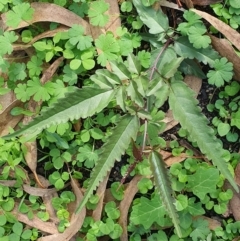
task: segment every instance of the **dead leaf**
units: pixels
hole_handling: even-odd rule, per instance
[[[85,34],[90,35],[90,28],[88,23],[80,17],[74,13],[58,5],[50,3],[38,2],[33,2],[35,3],[31,3],[31,7],[34,8],[34,12],[32,20],[27,22],[28,21],[21,21],[19,25],[15,28],[9,27],[7,27],[6,22],[6,15],[5,13],[1,15],[3,21],[2,25],[3,29],[8,31],[26,27],[30,25],[32,25],[37,22],[54,22],[59,23],[63,25],[71,27],[74,24],[78,24],[82,26],[85,30]]]
[[[229,202],[229,206],[230,210],[232,213],[234,217],[235,221],[239,221],[240,219],[240,194],[236,192],[234,188],[232,186],[228,181],[225,181],[224,185],[224,189],[226,190],[228,189],[232,190],[233,194],[233,196],[231,200]]]
[[[192,8],[194,8],[194,5],[193,0],[182,0],[180,1],[184,2],[189,9]]]
[[[53,30],[46,31],[34,37],[29,43],[25,44],[14,44],[12,45],[13,49],[13,51],[26,50],[28,48],[32,47],[33,44],[37,41],[41,39],[55,36],[58,32],[63,32],[68,31],[69,27],[66,27],[62,26]]]
[[[240,81],[240,58],[236,53],[234,49],[230,43],[225,39],[220,39],[214,36],[210,35],[209,35],[211,39],[213,48],[217,51],[218,51],[221,56],[225,57],[232,63],[233,63],[234,74],[234,78],[239,81]]]
[[[15,128],[15,127],[23,117],[23,115],[13,116],[10,114],[11,110],[15,107],[23,107],[23,103],[22,102],[18,100],[15,100],[9,104],[1,113],[0,111],[0,136],[3,136],[8,134],[9,132],[9,128]],[[1,97],[7,96],[5,95],[4,95],[0,97],[0,105],[1,103],[4,107],[4,103],[2,101]]]
[[[105,177],[104,179],[99,185],[97,189],[96,194],[97,195],[99,196],[99,201],[95,209],[92,214],[92,217],[94,221],[98,221],[101,220],[102,213],[104,201],[104,196],[106,189],[107,184],[109,177],[110,172],[108,172],[108,173]]]
[[[37,167],[37,145],[36,141],[31,141],[33,142],[26,142],[22,144],[26,147],[26,152],[24,156],[25,158],[25,160],[28,166],[34,175],[36,183],[40,186],[40,187],[45,188],[44,186],[39,179],[36,171]]]
[[[60,65],[64,59],[64,57],[60,57],[57,59],[44,71],[42,76],[40,80],[41,83],[44,84],[50,80],[51,80],[51,79]]]
[[[165,160],[164,160],[168,167],[169,166],[170,166],[174,164],[175,163],[179,163],[183,161],[187,158],[190,157],[184,153],[182,153],[178,156],[172,156],[168,158]]]
[[[195,216],[197,217],[193,217],[193,220],[201,219],[200,218],[205,220],[208,221],[208,226],[210,230],[214,230],[219,227],[221,227],[221,224],[218,220],[204,216]]]
[[[58,230],[54,223],[50,222],[46,222],[41,220],[42,219],[37,218],[37,217],[35,214],[32,219],[28,219],[30,218],[25,214],[21,214],[23,213],[19,212],[19,205],[16,201],[15,203],[15,206],[13,210],[11,212],[18,220],[19,221],[24,223],[43,232],[45,232],[51,234],[57,234],[58,232]]]
[[[240,43],[239,38],[240,40],[240,34],[235,30],[231,28],[231,27],[220,20],[205,12],[199,10],[193,9],[191,10],[203,18],[207,21],[215,28],[225,36],[239,51],[240,49]]]
[[[196,93],[195,96],[196,97],[197,97],[202,85],[202,79],[199,78],[195,76],[191,76],[189,75],[184,78],[185,83]],[[171,110],[168,110],[164,119],[162,121],[166,123],[166,127],[164,131],[165,132],[169,130],[178,124],[179,122],[174,119],[173,114]]]
[[[223,0],[192,0],[193,5],[205,6],[208,5],[220,2]],[[185,3],[187,1],[185,0],[180,0]]]
[[[159,2],[161,6],[174,9],[181,11],[185,11],[186,10],[182,7],[179,8],[178,4],[173,3],[166,0],[160,0],[160,2]]]
[[[129,209],[135,195],[138,191],[137,183],[142,179],[142,176],[138,175],[136,175],[130,182],[127,186],[126,190],[124,192],[124,198],[120,203],[119,208],[120,214],[119,223],[123,229],[123,232],[120,238],[121,241],[127,241],[128,239],[128,233],[127,229],[128,223],[127,224]]]
[[[83,208],[80,213],[77,214],[75,213],[72,214],[70,222],[70,226],[62,233],[55,234],[44,237],[39,238],[38,241],[69,241],[79,230],[81,228],[86,215],[86,208]],[[75,210],[79,205],[83,197],[83,195],[80,189],[77,184],[77,181],[72,178],[71,179],[71,183],[73,191],[76,197],[75,206]]]
[[[240,163],[238,163],[235,169],[235,181],[240,187]]]

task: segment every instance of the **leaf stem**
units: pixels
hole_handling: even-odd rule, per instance
[[[150,78],[149,76],[149,80],[150,82],[153,78],[153,75],[156,70],[157,72],[157,65],[159,61],[159,60],[163,53],[167,48],[172,41],[172,40],[173,39],[169,38],[162,48],[157,57],[155,61],[154,62],[153,67],[151,69]],[[146,146],[147,132],[147,128],[148,120],[145,120],[144,123],[145,126],[144,127],[143,143],[142,146],[142,154],[144,151]],[[149,98],[151,97],[147,97],[147,104],[145,110],[148,111],[150,110],[150,103]]]

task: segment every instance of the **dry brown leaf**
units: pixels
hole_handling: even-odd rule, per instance
[[[128,233],[127,229],[128,223],[127,224],[129,209],[134,197],[138,190],[137,184],[142,178],[142,176],[138,175],[136,175],[130,182],[127,186],[126,190],[124,192],[124,198],[120,203],[119,208],[120,214],[119,223],[123,229],[123,232],[120,238],[121,241],[127,241],[128,239]]]
[[[233,193],[233,197],[232,198],[229,202],[229,206],[230,210],[232,213],[234,217],[235,221],[239,221],[240,219],[240,194],[236,192],[234,188],[232,186],[228,181],[225,181],[224,186],[225,190],[230,189],[231,189]]]
[[[3,21],[2,26],[4,30],[8,30],[8,31],[12,30],[26,27],[30,25],[32,25],[37,22],[54,22],[59,23],[63,25],[71,27],[73,24],[77,24],[81,25],[84,29],[85,30],[85,34],[90,35],[90,28],[88,23],[80,17],[74,13],[58,5],[50,3],[36,2],[32,3],[31,2],[31,7],[34,8],[34,12],[32,20],[28,22],[24,21],[21,21],[19,25],[15,28],[9,27],[7,27],[6,22],[6,15],[5,13],[1,15]]]
[[[36,214],[32,219],[28,219],[30,218],[25,214],[21,214],[23,213],[19,212],[19,205],[16,201],[15,203],[15,207],[14,208],[11,212],[18,220],[19,221],[24,223],[43,232],[45,232],[51,234],[57,234],[58,232],[58,230],[54,223],[50,222],[46,222],[41,220],[42,219],[37,218]]]
[[[214,230],[219,227],[221,227],[221,224],[218,220],[214,219],[204,216],[197,216],[192,218],[194,219],[192,220],[196,220],[200,218],[205,220],[208,221],[208,226],[210,230]]]
[[[44,71],[42,76],[40,80],[41,83],[44,84],[50,80],[51,80],[51,79],[60,65],[64,59],[64,57],[60,57],[57,59]]]
[[[192,8],[194,8],[193,0],[182,0],[180,1],[184,2],[189,9]]]
[[[29,43],[25,44],[14,44],[12,45],[13,49],[13,51],[25,50],[26,49],[32,47],[33,44],[37,41],[44,38],[51,37],[55,36],[58,32],[64,32],[68,30],[70,28],[68,27],[60,26],[62,27],[57,28],[53,30],[46,31],[38,35],[32,39]]]
[[[235,181],[240,187],[240,163],[238,163],[235,169]]]
[[[168,167],[169,166],[170,166],[174,164],[174,163],[178,163],[183,161],[187,158],[190,157],[184,153],[182,153],[178,156],[172,156],[168,158],[165,160],[164,160]]]
[[[239,38],[240,40],[240,34],[235,30],[231,28],[231,27],[220,20],[205,12],[199,10],[193,9],[191,10],[203,18],[207,21],[215,28],[225,36],[239,51],[240,49],[240,43]]]
[[[94,221],[98,221],[101,220],[102,213],[104,200],[104,196],[106,189],[107,184],[109,177],[110,172],[108,172],[108,173],[103,180],[99,185],[97,189],[96,194],[97,195],[99,196],[99,201],[95,209],[92,214],[92,217]]]
[[[86,215],[86,208],[83,208],[80,213],[77,214],[75,213],[72,214],[70,222],[70,226],[62,233],[55,234],[44,237],[38,239],[38,241],[69,241],[79,230],[81,228]],[[79,205],[83,197],[83,195],[80,189],[77,184],[77,181],[72,178],[71,179],[71,185],[74,193],[76,197],[75,206],[75,210]]]
[[[220,2],[223,0],[192,0],[193,5],[205,6],[208,5]],[[182,2],[186,2],[186,0],[181,0]]]
[[[18,100],[15,100],[7,106],[1,113],[0,111],[0,136],[3,136],[8,134],[9,133],[9,129],[10,127],[13,128],[20,122],[23,117],[23,115],[13,116],[10,114],[11,110],[15,107],[23,107],[23,103],[22,102]],[[2,104],[3,103],[0,98],[0,104]],[[0,97],[3,97],[7,95],[4,95]]]
[[[25,146],[26,150],[24,157],[25,157],[25,160],[28,166],[34,175],[35,179],[37,183],[40,187],[45,188],[41,182],[40,181],[36,172],[37,166],[37,145],[36,141],[32,141],[34,142],[26,142],[22,144]]]
[[[185,10],[183,7],[179,8],[178,4],[173,3],[166,0],[160,0],[160,2],[159,2],[161,6],[174,9],[182,11],[186,11]]]
[[[210,36],[212,43],[213,48],[217,51],[218,51],[221,56],[225,57],[232,63],[233,63],[234,74],[234,78],[239,81],[240,81],[240,58],[236,53],[234,49],[230,43],[225,39],[220,39],[214,36],[210,35]]]
[[[201,88],[202,84],[202,79],[199,78],[195,76],[191,76],[189,75],[184,78],[185,83],[196,93],[195,96],[196,98]],[[166,127],[164,131],[165,132],[169,130],[178,124],[179,122],[174,119],[173,115],[171,110],[168,110],[164,119],[162,121],[166,123]]]

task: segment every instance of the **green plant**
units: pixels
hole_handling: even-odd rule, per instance
[[[175,208],[171,186],[163,160],[157,150],[163,141],[157,135],[164,130],[163,115],[158,110],[167,99],[175,117],[188,132],[192,141],[196,142],[201,151],[206,155],[229,181],[236,190],[238,189],[223,157],[223,150],[221,144],[215,137],[211,128],[207,125],[207,121],[197,106],[197,102],[194,98],[191,90],[183,83],[181,74],[178,70],[187,58],[191,59],[195,57],[205,64],[207,63],[216,70],[208,74],[210,83],[221,85],[232,77],[232,66],[224,58],[220,59],[218,55],[210,46],[210,39],[206,34],[206,29],[201,20],[192,12],[186,12],[184,16],[188,22],[180,24],[178,29],[184,37],[174,36],[172,30],[169,26],[167,17],[161,12],[145,6],[140,0],[134,0],[133,3],[137,10],[141,20],[149,29],[149,33],[159,38],[153,42],[156,47],[151,52],[152,57],[150,63],[151,68],[147,70],[149,57],[143,52],[137,57],[129,53],[134,46],[134,41],[127,52],[121,51],[121,43],[110,33],[102,34],[95,42],[95,46],[102,51],[97,58],[98,63],[105,66],[109,60],[112,71],[98,69],[83,88],[70,91],[62,98],[45,110],[29,124],[21,129],[5,137],[7,139],[24,134],[20,141],[31,140],[44,129],[75,119],[92,117],[110,107],[121,114],[121,116],[107,138],[99,153],[95,153],[91,146],[83,145],[79,150],[77,160],[81,162],[85,161],[85,166],[90,167],[94,166],[94,161],[98,159],[93,170],[83,199],[76,211],[80,211],[90,198],[96,188],[113,165],[115,161],[119,161],[132,142],[137,139],[141,147],[139,159],[143,159],[146,146],[150,146],[151,152],[149,156],[156,187],[162,198],[160,202],[157,193],[154,200],[161,203],[162,211],[165,215],[166,209],[172,220],[178,235],[183,236],[176,210],[181,211],[186,208],[186,197],[178,197]],[[39,55],[43,52],[41,59],[47,62],[62,52],[71,59],[68,70],[73,74],[78,70],[80,74],[94,67],[93,52],[91,37],[83,35],[83,28],[74,25],[67,33],[48,41],[43,40],[33,44]],[[195,195],[202,200],[219,183],[219,174],[216,168],[205,168],[203,172],[201,168],[188,178],[190,182],[187,188],[192,190]],[[43,100],[49,100],[51,95],[55,95],[51,90],[53,83],[48,83],[44,86],[40,85],[39,79],[35,77],[24,85],[29,96],[20,99],[27,100],[32,96],[36,101]],[[80,132],[81,142],[89,142],[90,136],[95,140],[104,136],[100,129],[88,127]],[[103,4],[99,10],[101,12],[98,16],[89,11],[89,15],[95,25],[103,25],[107,19],[102,13],[107,10],[107,5]],[[51,183],[59,189],[63,188],[67,176],[56,171],[50,177]],[[215,172],[216,178],[205,189],[201,184],[202,173]],[[63,163],[71,161],[71,153],[65,155],[64,161],[59,159],[59,154],[53,154],[53,165],[58,169],[62,167]],[[90,5],[91,12],[97,7],[101,1],[99,1]],[[98,228],[104,234],[102,223],[100,222]],[[119,56],[128,56],[126,61],[122,61]],[[195,237],[203,237],[199,234],[191,233]],[[71,54],[75,48],[74,53],[81,57],[77,59],[75,54]],[[187,51],[184,52],[180,46],[184,46]],[[199,185],[199,188],[193,189],[193,185]],[[187,178],[182,178],[181,182],[186,182]],[[68,40],[64,46],[62,40]],[[226,69],[219,68],[224,64]],[[223,209],[216,211],[223,213]],[[75,30],[79,33],[76,37]],[[143,131],[139,131],[140,127]]]

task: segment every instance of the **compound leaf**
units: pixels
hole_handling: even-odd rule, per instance
[[[139,129],[139,120],[136,116],[125,115],[121,119],[113,131],[113,133],[108,139],[101,149],[101,153],[99,154],[99,158],[95,167],[91,174],[89,182],[88,187],[82,200],[76,211],[79,212],[84,206],[96,188],[113,166],[115,161],[120,161],[121,157],[129,146],[132,139],[135,140],[137,133]]]
[[[192,140],[196,142],[202,153],[206,155],[208,159],[212,160],[213,162],[224,176],[226,177],[237,192],[238,192],[238,188],[228,168],[227,164],[223,158],[223,151],[222,147],[220,143],[215,136],[212,128],[207,125],[208,122],[206,118],[202,113],[200,109],[197,105],[198,101],[193,97],[195,93],[188,88],[186,84],[181,81],[175,81],[171,83],[169,103],[174,115],[174,118],[179,121],[182,127],[188,131]]]
[[[90,87],[86,87],[81,89],[77,89],[73,92],[68,92],[64,98],[60,99],[57,103],[43,111],[40,116],[36,117],[32,122],[25,126],[21,129],[11,134],[4,137],[6,139],[10,138],[24,134],[28,135],[29,140],[30,139],[39,133],[44,129],[49,127],[54,124],[55,125],[66,122],[69,120],[84,118],[91,116],[97,112],[99,112],[108,105],[112,98],[115,92],[113,89],[98,89]]]

